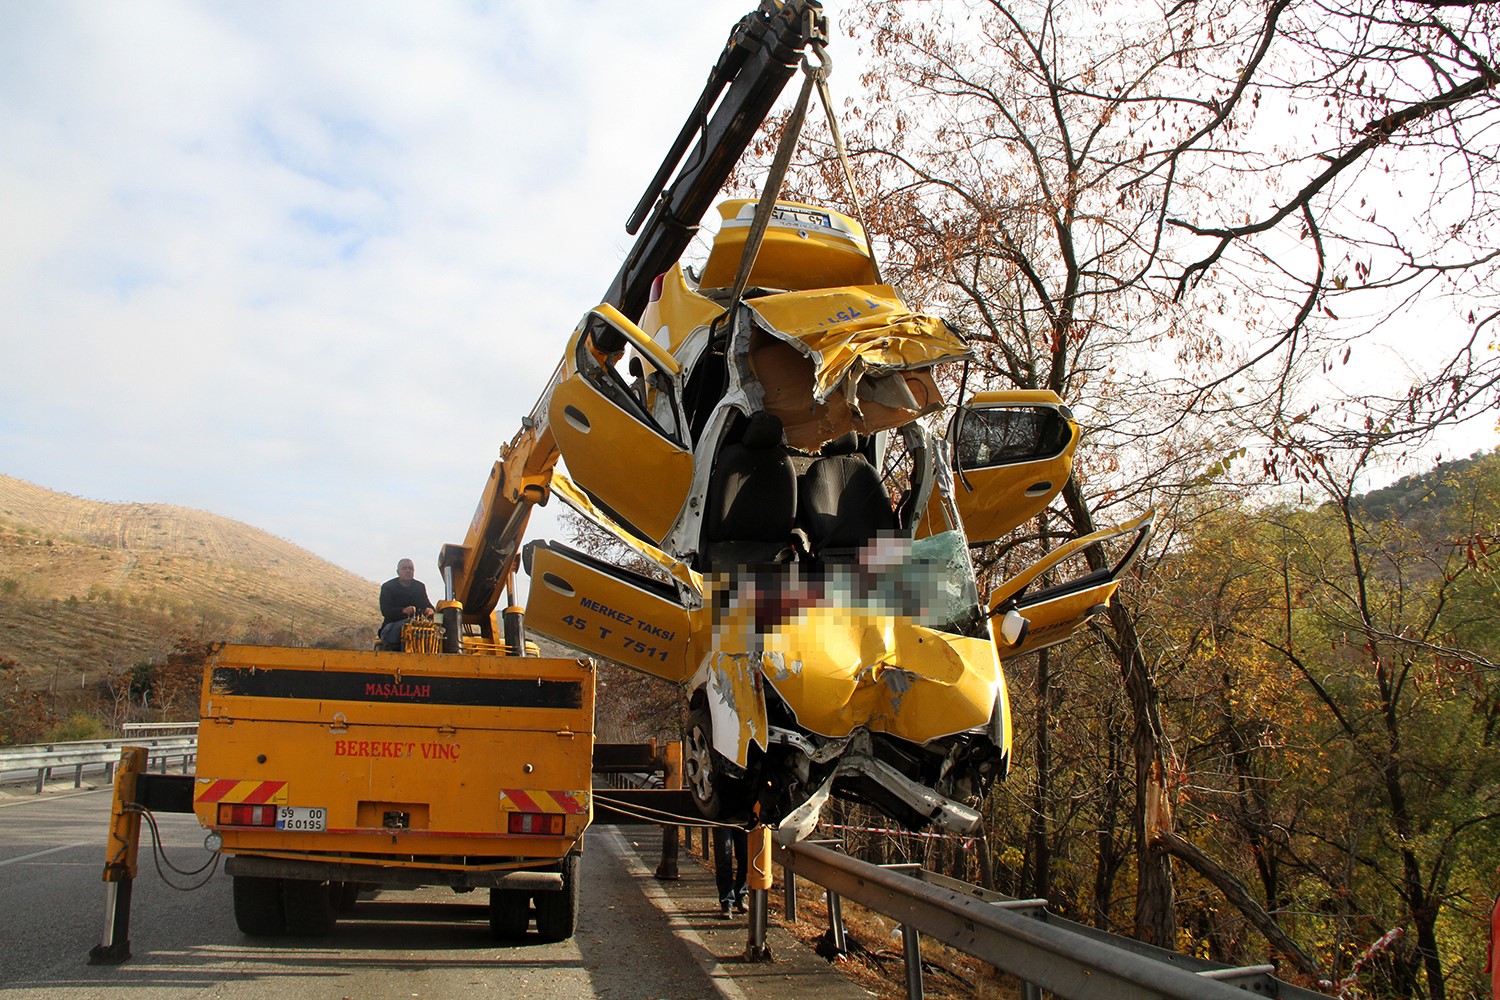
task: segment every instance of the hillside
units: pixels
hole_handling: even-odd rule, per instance
[[[365,647],[378,623],[377,586],[288,542],[229,518],[181,507],[146,503],[110,503],[80,499],[0,474],[0,663],[10,659],[24,672],[26,687],[79,684],[79,674],[94,675],[162,657],[180,637]]]

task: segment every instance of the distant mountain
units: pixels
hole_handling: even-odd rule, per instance
[[[1457,479],[1475,467],[1493,467],[1500,459],[1500,451],[1474,453],[1467,458],[1449,459],[1426,471],[1406,476],[1389,485],[1353,498],[1352,507],[1374,521],[1398,518],[1410,521],[1423,521],[1452,505],[1458,496]]]
[[[171,505],[88,501],[0,474],[0,668],[24,671],[25,686],[79,684],[79,674],[91,676],[161,657],[181,637],[369,648],[378,620],[378,586],[266,532],[214,514]]]

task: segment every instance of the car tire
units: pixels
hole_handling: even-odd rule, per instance
[[[287,931],[293,935],[309,937],[321,937],[331,933],[336,923],[336,916],[333,890],[329,882],[295,879],[289,879],[284,882],[283,892],[285,905]]]
[[[530,896],[523,891],[494,888],[490,888],[489,921],[492,936],[500,940],[518,940],[525,936],[530,919]]]
[[[281,879],[273,878],[242,876],[237,875],[232,878],[233,910],[237,926],[242,933],[253,937],[282,935],[287,931]]]
[[[537,929],[539,937],[546,942],[559,942],[571,938],[575,931],[581,891],[581,855],[575,852],[568,855],[561,864],[563,887],[557,891],[540,892],[535,895]]]
[[[713,748],[713,729],[711,715],[706,705],[699,702],[689,712],[683,744],[683,774],[685,783],[701,815],[708,819],[735,822],[746,817],[753,800],[750,783],[745,777],[730,775],[728,761]]]

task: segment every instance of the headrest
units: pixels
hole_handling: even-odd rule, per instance
[[[824,444],[821,449],[821,454],[825,456],[848,455],[855,453],[858,445],[858,436],[856,432],[851,431]]]
[[[758,411],[750,415],[747,427],[742,437],[742,442],[745,447],[757,450],[763,450],[777,447],[782,443],[783,425],[780,418],[766,411]]]

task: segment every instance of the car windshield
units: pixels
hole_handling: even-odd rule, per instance
[[[905,616],[926,627],[953,632],[968,633],[979,618],[976,582],[963,536],[957,531],[949,531],[918,539],[878,537],[862,549],[855,567],[839,567],[841,580],[834,582],[834,588],[846,590],[854,607],[881,613]]]

